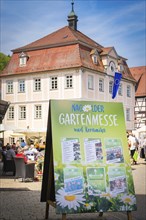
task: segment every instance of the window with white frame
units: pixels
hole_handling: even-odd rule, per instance
[[[88,89],[94,90],[92,89],[94,89],[94,79],[93,75],[88,75]]]
[[[12,80],[8,80],[6,83],[6,92],[10,94],[14,93],[13,92],[13,81]]]
[[[113,88],[113,81],[110,81],[109,84],[109,93],[112,94]]]
[[[50,85],[52,90],[58,89],[58,77],[52,77],[50,78],[51,80],[51,85]]]
[[[100,92],[104,92],[104,79],[99,79],[99,90]]]
[[[98,63],[97,56],[98,55],[93,55],[93,60],[94,64],[97,64]]]
[[[120,71],[123,71],[124,70],[123,65],[120,65]]]
[[[35,105],[35,112],[34,116],[35,114],[35,119],[41,119],[42,117],[42,106],[40,105]]]
[[[21,67],[26,65],[26,62],[27,58],[25,57],[20,57],[20,65]]]
[[[34,78],[34,91],[41,91],[41,79],[40,78],[36,78],[35,80]]]
[[[97,50],[98,49],[92,49],[90,54],[92,58],[93,63],[97,65],[98,63],[98,58],[99,54]]]
[[[19,66],[21,67],[26,66],[27,61],[29,57],[28,56],[26,53],[22,52],[19,56]]]
[[[19,119],[26,119],[26,106],[19,106]]]
[[[15,144],[15,138],[11,137],[9,137],[9,143],[11,146],[14,142]]]
[[[65,85],[66,83],[65,87],[68,88],[73,88],[73,76],[71,75],[66,75],[65,78]]]
[[[23,93],[25,92],[25,80],[21,80],[23,79],[19,80],[18,81],[18,92]]]
[[[130,121],[130,108],[127,108],[126,111],[126,121]]]
[[[127,85],[127,97],[131,97],[131,86],[129,85]]]
[[[123,87],[121,82],[118,89],[118,95],[122,96],[123,94]]]
[[[10,106],[8,110],[8,120],[14,120],[14,106]]]

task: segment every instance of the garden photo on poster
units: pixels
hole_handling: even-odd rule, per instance
[[[52,143],[53,151],[54,180],[55,187],[56,209],[56,214],[65,213],[80,213],[106,211],[131,211],[136,210],[136,200],[132,172],[130,162],[130,158],[127,145],[127,139],[123,107],[122,103],[113,103],[86,101],[64,100],[50,100],[51,116]]]

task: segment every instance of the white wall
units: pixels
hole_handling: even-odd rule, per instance
[[[118,102],[122,102],[125,109],[130,107],[131,115],[131,120],[126,123],[127,130],[132,130],[134,127],[134,114],[135,96],[134,85],[126,81],[122,81],[123,85],[123,96],[116,95],[118,96],[113,100],[109,91],[109,81],[111,77],[104,74],[92,72],[85,70],[85,71],[73,69],[67,69],[69,70],[55,71],[45,73],[37,74],[18,75],[13,77],[7,77],[2,79],[2,99],[6,101],[10,101],[12,106],[14,106],[15,110],[15,116],[14,120],[8,120],[6,115],[4,121],[3,119],[3,124],[9,126],[10,130],[21,129],[26,129],[29,125],[29,129],[38,129],[40,128],[45,130],[47,127],[48,113],[48,109],[49,99],[84,99],[97,101]],[[65,74],[73,74],[73,88],[69,89],[65,89]],[[19,105],[26,105],[27,113],[26,120],[19,120],[18,114],[19,110]],[[42,119],[34,119],[34,107],[37,103],[42,105]],[[33,92],[33,80],[36,76],[41,78],[41,91],[37,92]],[[50,76],[58,76],[58,90],[50,90]],[[14,94],[6,94],[6,81],[12,79],[14,82]],[[26,93],[18,93],[18,79],[25,79],[26,85]],[[88,86],[88,74],[92,74],[94,77],[94,89],[89,91]],[[99,78],[104,78],[104,92],[99,92]],[[130,84],[132,89],[132,93],[130,98],[127,97],[126,92],[126,88],[127,84]],[[6,142],[8,142],[7,136],[6,138]]]

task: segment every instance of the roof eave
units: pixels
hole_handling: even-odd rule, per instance
[[[97,49],[99,52],[102,51],[101,47],[100,49],[98,45],[95,45],[95,47],[94,46],[79,40],[74,40],[76,41],[71,41],[64,43],[59,43],[55,44],[45,45],[34,47],[26,47],[28,46],[19,48],[12,50],[10,50],[14,53],[18,53],[24,51],[22,52],[32,51],[44,49],[59,47],[64,46],[79,44],[87,47],[91,49],[95,48],[96,47],[97,47]]]

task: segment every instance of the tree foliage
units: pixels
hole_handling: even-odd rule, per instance
[[[6,66],[10,59],[10,58],[9,54],[8,56],[0,52],[0,71],[2,71]]]

